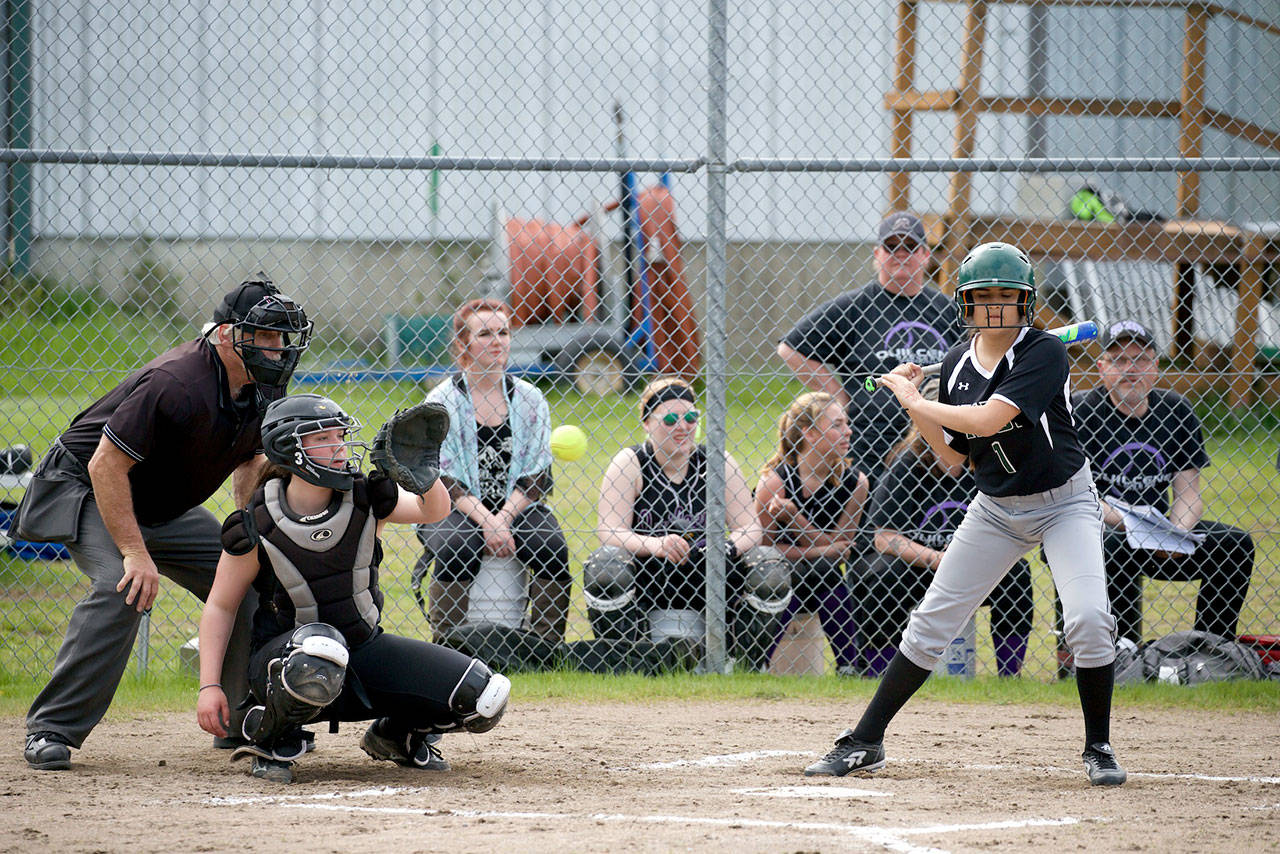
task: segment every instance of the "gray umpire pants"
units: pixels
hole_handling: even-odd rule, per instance
[[[948,645],[1019,558],[1041,544],[1064,608],[1066,640],[1079,667],[1102,667],[1115,659],[1115,620],[1110,611],[1102,553],[1102,511],[1087,463],[1060,487],[1033,495],[996,498],[978,492],[948,547],[932,582],[917,608],[911,614],[899,649],[920,668],[932,669]]]
[[[34,701],[27,715],[27,732],[56,732],[77,749],[107,711],[127,666],[141,618],[135,606],[124,603],[128,591],[115,591],[123,575],[123,558],[103,523],[96,501],[91,494],[82,507],[75,538],[66,544],[79,569],[90,579],[90,589],[74,609],[50,679]],[[221,551],[221,524],[209,510],[197,506],[166,524],[140,527],[145,544],[160,573],[195,594],[202,601],[207,598]],[[257,595],[251,588],[238,612],[223,666],[221,681],[233,710],[247,694],[250,622],[257,604]],[[160,596],[167,595],[162,584]]]

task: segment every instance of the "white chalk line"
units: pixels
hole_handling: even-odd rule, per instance
[[[731,793],[754,796],[782,798],[831,799],[844,799],[886,797],[892,797],[894,793],[846,787],[814,785],[795,785],[769,788],[760,787],[731,789]]]
[[[737,829],[763,829],[846,834],[901,854],[946,854],[945,850],[912,844],[903,837],[935,835],[991,830],[1055,827],[1079,824],[1083,819],[1069,816],[1057,818],[1029,819],[1015,819],[969,824],[934,825],[912,828],[895,828],[823,822],[803,822],[742,818],[723,818],[699,816],[639,815],[604,813],[561,813],[515,812],[384,807],[367,807],[347,804],[291,802],[280,804],[285,807],[350,813],[517,820],[631,823],[710,826]]]
[[[769,750],[713,755],[693,759],[685,759],[610,768],[617,771],[662,770],[692,767],[729,767],[750,763],[760,759],[791,756],[800,757],[813,757],[819,755],[809,751]],[[890,755],[889,764],[922,764],[926,765],[956,767],[966,770],[993,771],[1048,772],[1077,775],[1083,771],[1055,766],[1025,766],[994,764],[963,764],[959,765],[930,759],[895,758]],[[1280,777],[1260,776],[1231,776],[1165,772],[1141,772],[1129,771],[1129,777],[1156,779],[1181,779],[1208,782],[1244,782],[1271,785],[1280,784]]]

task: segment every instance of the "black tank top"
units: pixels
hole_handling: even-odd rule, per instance
[[[641,486],[633,508],[632,530],[643,536],[660,536],[673,533],[684,535],[696,546],[704,544],[706,523],[706,454],[704,445],[697,446],[690,458],[685,478],[680,483],[674,483],[667,477],[648,442],[633,447],[641,466]]]
[[[846,505],[854,493],[858,483],[859,471],[851,465],[847,467],[841,480],[834,484],[826,480],[812,495],[804,496],[800,475],[797,468],[787,463],[781,463],[774,469],[782,481],[784,495],[793,502],[816,528],[824,532],[833,531]]]

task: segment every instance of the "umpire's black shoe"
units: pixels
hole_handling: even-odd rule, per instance
[[[38,770],[68,770],[70,766],[70,748],[58,734],[46,731],[33,733],[28,736],[25,744],[24,757],[31,767]]]
[[[451,767],[438,748],[440,734],[411,732],[400,738],[385,735],[383,731],[385,719],[378,719],[371,724],[361,740],[361,748],[374,759],[395,761],[400,766],[433,771],[450,771]]]
[[[1126,783],[1127,775],[1125,769],[1118,764],[1113,750],[1108,743],[1095,743],[1088,746],[1083,752],[1082,757],[1091,785],[1096,786],[1118,786]]]
[[[852,730],[847,729],[838,737],[832,750],[820,760],[806,767],[804,771],[805,776],[842,776],[854,772],[874,772],[884,767],[886,763],[883,742],[869,743],[854,739]]]

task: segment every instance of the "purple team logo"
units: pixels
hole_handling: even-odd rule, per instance
[[[1157,487],[1163,488],[1171,478],[1166,473],[1169,464],[1167,459],[1158,448],[1144,442],[1130,442],[1120,446],[1108,454],[1099,464],[1099,478],[1110,482],[1111,487],[1125,492],[1144,491]]]
[[[947,340],[938,330],[926,323],[918,321],[904,321],[894,325],[886,332],[881,350],[877,351],[876,356],[881,359],[924,364],[940,361],[948,349]]]
[[[927,509],[923,515],[918,529],[921,541],[928,547],[936,549],[945,548],[949,543],[957,527],[968,509],[968,503],[961,501],[944,501]]]

